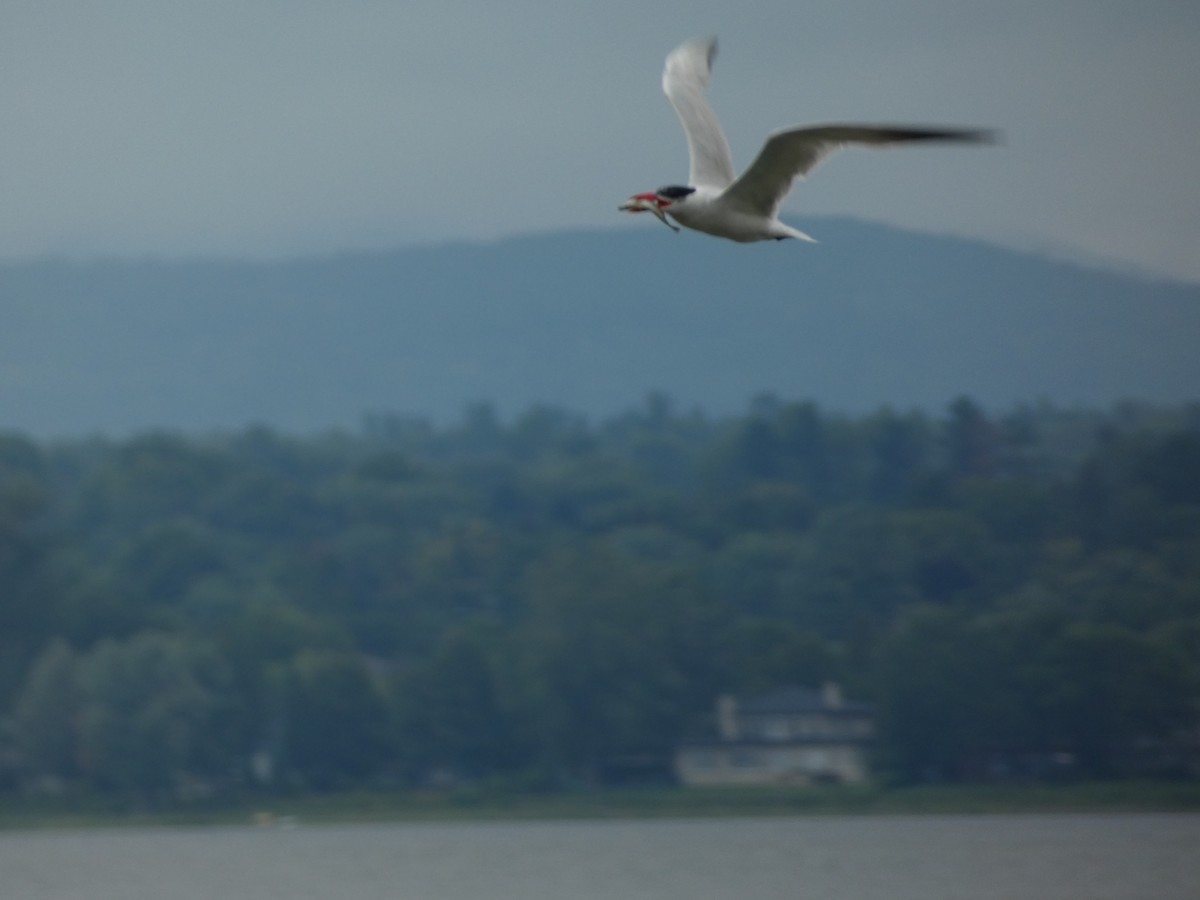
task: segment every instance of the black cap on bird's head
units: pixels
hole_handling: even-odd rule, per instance
[[[695,187],[685,186],[673,185],[661,188],[656,192],[657,196],[667,199],[673,202],[681,199],[695,192]]]
[[[678,229],[667,220],[665,213],[675,202],[693,193],[695,188],[684,186],[666,186],[654,192],[646,192],[635,194],[618,207],[620,211],[637,212],[650,211],[662,222],[678,232]]]

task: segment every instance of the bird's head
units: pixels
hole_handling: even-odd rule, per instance
[[[637,213],[645,211],[659,212],[671,202],[653,192],[645,192],[632,195],[624,203],[619,206],[619,210]]]
[[[647,211],[651,212],[662,222],[678,232],[678,229],[667,220],[666,213],[674,205],[695,191],[694,188],[682,186],[668,186],[653,192],[644,192],[633,195],[620,205],[619,210],[636,213]]]

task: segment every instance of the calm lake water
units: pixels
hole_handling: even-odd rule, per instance
[[[223,828],[62,831],[0,833],[0,897],[15,900],[357,900],[875,900],[1195,900],[1200,896],[1200,814],[835,817],[593,822],[299,826],[294,829]]]

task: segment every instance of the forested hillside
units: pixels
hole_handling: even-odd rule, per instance
[[[629,759],[663,759],[676,740],[705,726],[715,693],[835,680],[879,710],[878,771],[893,779],[974,778],[1033,771],[1051,758],[1078,775],[1182,774],[1200,699],[1200,409],[1126,406],[1098,414],[1031,406],[991,415],[964,397],[934,416],[885,410],[857,417],[829,414],[812,404],[761,397],[744,414],[718,419],[677,409],[658,394],[636,410],[597,423],[561,409],[535,408],[508,422],[480,404],[451,426],[378,415],[356,430],[300,438],[262,428],[205,436],[176,433],[39,443],[15,432],[0,436],[0,759],[4,791],[53,786],[155,795],[245,787],[322,789],[363,783],[424,784],[433,776],[510,778],[549,785],[606,777]]]

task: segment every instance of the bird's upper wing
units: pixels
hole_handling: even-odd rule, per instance
[[[919,128],[900,126],[873,126],[836,124],[788,129],[775,132],[768,139],[751,165],[723,192],[722,201],[737,209],[773,218],[796,177],[804,177],[828,155],[848,145],[884,146],[919,141],[985,142],[991,140],[991,133],[976,130],[943,128]]]
[[[716,54],[716,38],[685,42],[670,53],[666,60],[662,80],[663,90],[679,117],[688,141],[690,159],[689,184],[723,190],[734,180],[734,172],[729,145],[714,113],[703,92],[710,78],[712,62]]]

